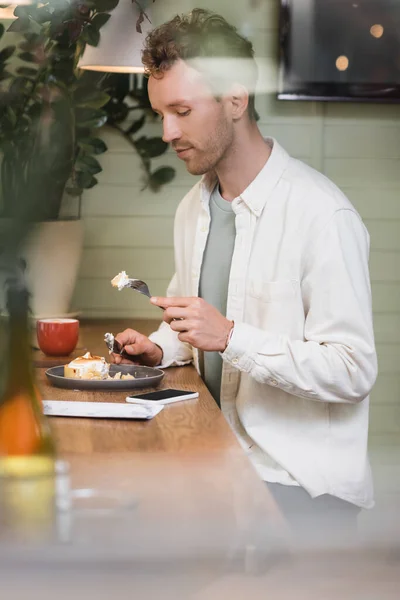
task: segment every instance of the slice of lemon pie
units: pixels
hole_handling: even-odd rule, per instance
[[[104,357],[92,355],[89,351],[85,355],[76,358],[67,365],[64,366],[64,376],[69,378],[84,379],[99,379],[103,380],[108,378],[109,370],[110,365],[106,361]]]

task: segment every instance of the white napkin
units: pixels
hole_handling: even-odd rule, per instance
[[[98,418],[133,419],[144,419],[149,420],[156,416],[165,406],[159,405],[154,406],[119,403],[88,402],[80,401],[64,401],[47,400],[43,401],[43,413],[50,416],[83,417]]]

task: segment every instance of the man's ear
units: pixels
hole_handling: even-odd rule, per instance
[[[229,94],[232,105],[231,109],[232,111],[232,118],[235,120],[239,120],[243,115],[246,111],[248,106],[249,94],[246,88],[242,85],[238,84],[234,84],[231,89]]]

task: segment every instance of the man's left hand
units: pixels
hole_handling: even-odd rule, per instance
[[[227,339],[233,323],[224,317],[217,309],[206,302],[202,298],[194,297],[186,297],[156,298],[154,297],[150,299],[152,303],[165,309],[164,314],[164,321],[170,324],[171,328],[179,333],[178,337],[180,341],[188,343],[194,347],[204,351],[214,351],[223,352],[226,348]]]

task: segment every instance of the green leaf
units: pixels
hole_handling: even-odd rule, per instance
[[[18,96],[22,95],[26,90],[27,86],[31,84],[31,80],[30,80],[25,77],[15,77],[12,82],[9,89],[10,93],[15,95]]]
[[[20,67],[15,71],[20,75],[26,76],[29,77],[35,77],[37,74],[37,70],[32,68],[26,67]]]
[[[131,135],[135,134],[136,133],[142,128],[145,123],[146,119],[145,115],[144,114],[141,118],[133,122],[132,124],[126,132],[126,134]]]
[[[83,127],[79,127],[79,128],[76,133],[77,139],[80,139],[87,138],[91,137],[91,133],[92,133],[90,128]]]
[[[52,20],[52,15],[48,9],[44,6],[40,7],[36,7],[34,14],[32,15],[35,20],[42,24],[44,23],[51,22]],[[57,1],[57,12],[60,11],[60,8],[58,0]]]
[[[0,62],[3,62],[9,59],[13,54],[16,48],[16,46],[7,46],[0,51]]]
[[[13,76],[12,75],[12,74],[6,70],[2,70],[0,73],[0,81],[6,80],[7,79]]]
[[[95,109],[83,107],[77,107],[75,111],[76,116],[76,120],[79,122],[81,121],[85,121],[89,119],[99,118],[105,115],[104,111],[100,109]]]
[[[163,185],[168,183],[174,179],[175,175],[175,170],[171,167],[162,167],[150,174],[149,183],[152,190],[156,191]]]
[[[100,13],[95,15],[91,22],[94,27],[98,30],[102,27],[107,23],[111,16],[112,15],[110,15],[106,13]]]
[[[97,0],[95,4],[95,8],[98,13],[108,12],[114,9],[118,4],[119,0]]]
[[[93,25],[89,24],[87,25],[86,25],[81,35],[81,39],[89,45],[96,47],[98,44],[100,40],[100,33]]]
[[[7,115],[11,124],[14,126],[15,126],[17,122],[17,118],[15,113],[13,109],[9,106],[7,108]]]
[[[29,29],[29,19],[23,18],[17,18],[16,20],[11,23],[7,30],[9,32],[21,32],[28,31]]]
[[[77,161],[77,169],[80,171],[84,171],[94,175],[101,172],[102,168],[99,162],[93,156],[85,155]]]
[[[34,20],[31,19],[29,22],[29,27],[30,33],[35,34],[37,35],[42,33],[42,27],[39,23]]]
[[[90,88],[91,90],[95,89],[99,89],[99,86],[103,84],[104,80],[108,78],[108,74],[87,70],[83,70],[79,72],[78,79],[78,84],[80,88]]]
[[[78,186],[84,189],[89,189],[95,186],[98,182],[96,178],[91,174],[88,172],[82,171],[78,171],[76,175],[76,181]]]
[[[129,109],[128,105],[123,102],[117,101],[114,96],[113,96],[111,101],[106,105],[105,109],[107,113],[109,122],[113,124],[119,124],[123,122],[127,118],[129,114]]]
[[[78,141],[78,146],[84,151],[89,153],[98,155],[103,153],[107,151],[107,146],[103,140],[99,138],[84,138]]]
[[[14,16],[25,19],[29,19],[29,15],[26,7],[17,5],[15,8],[14,12]]]
[[[18,54],[18,57],[22,60],[26,61],[27,62],[35,62],[36,60],[35,56],[30,52],[22,52]]]
[[[25,32],[22,36],[26,39],[20,43],[18,47],[20,51],[32,52],[32,51],[41,46],[45,43],[45,39],[40,35],[36,33],[29,32]]]
[[[96,90],[88,92],[86,96],[82,95],[78,95],[78,98],[75,97],[76,106],[80,107],[91,108],[100,108],[104,106],[110,100],[110,96],[105,92]]]
[[[72,83],[75,79],[73,74],[73,70],[74,60],[71,58],[67,59],[66,57],[62,59],[53,63],[52,70],[52,74],[55,78],[55,80],[61,80],[65,84]]]
[[[104,116],[96,119],[90,119],[84,122],[77,124],[78,128],[89,128],[89,129],[102,127],[107,121],[107,117],[105,114]]]
[[[16,120],[16,116],[13,110],[9,107],[7,107],[6,113],[2,115],[1,124],[2,134],[12,134],[17,121]]]
[[[75,111],[76,119],[77,123],[77,127],[82,128],[95,128],[100,127],[105,124],[107,120],[107,116],[105,112],[101,110],[94,109],[88,108],[76,108]]]
[[[140,10],[139,15],[136,22],[136,32],[140,34],[142,34],[142,30],[141,25],[143,23],[144,19],[144,15],[142,10]]]
[[[143,136],[140,139],[136,141],[136,146],[140,154],[144,154],[151,158],[157,157],[165,153],[168,147],[168,144],[158,137],[147,138]]]

